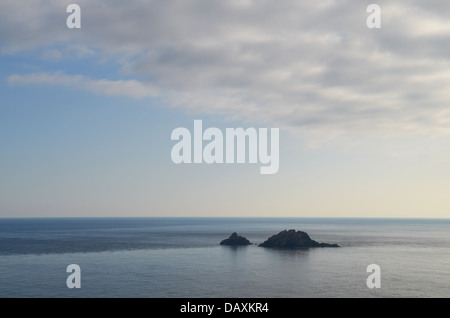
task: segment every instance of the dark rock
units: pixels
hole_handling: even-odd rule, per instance
[[[241,245],[249,245],[251,244],[247,238],[237,235],[237,234],[235,231],[229,238],[224,240],[220,242],[220,245],[230,245],[234,246]]]
[[[286,248],[290,249],[295,248],[325,247],[341,247],[336,244],[320,243],[315,241],[311,239],[307,233],[301,231],[289,230],[289,231],[285,230],[271,237],[259,246],[263,247],[276,248]]]

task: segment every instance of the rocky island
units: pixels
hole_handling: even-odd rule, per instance
[[[315,241],[311,239],[307,233],[301,231],[289,230],[285,230],[272,236],[261,244],[258,245],[262,247],[275,248],[279,248],[292,249],[296,248],[329,247],[341,247],[337,244],[321,243]]]
[[[229,238],[224,240],[220,242],[220,245],[238,246],[245,245],[249,245],[251,244],[247,238],[237,235],[237,233],[235,232],[231,234],[231,235]]]

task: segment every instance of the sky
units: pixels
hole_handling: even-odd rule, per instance
[[[0,5],[0,217],[36,217],[171,216],[326,217],[391,217],[446,218],[450,216],[450,23],[450,3],[434,0],[379,1],[325,0],[321,1],[215,0],[131,0],[127,1],[87,0],[1,0]],[[204,128],[280,128],[279,171],[271,175],[259,174],[260,164],[175,164],[171,158],[171,132],[180,126],[193,130],[194,120],[202,120]],[[81,29],[68,29],[66,7],[73,2],[81,7]],[[369,29],[365,23],[369,15],[365,8],[373,2],[381,7],[381,28]]]

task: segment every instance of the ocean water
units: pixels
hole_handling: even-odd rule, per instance
[[[345,219],[311,218],[78,218],[70,219],[0,219],[0,297],[239,297],[296,297],[450,297],[450,220],[416,219]],[[342,248],[321,248],[301,250],[273,250],[252,245],[243,247],[220,246],[219,242],[235,232],[246,237],[253,243],[259,243],[285,229],[305,230],[315,241],[341,244]],[[67,289],[66,280],[69,275],[66,271],[68,264],[78,264],[81,269],[81,289]],[[368,289],[366,282],[369,275],[366,270],[371,263],[381,267],[381,289]]]

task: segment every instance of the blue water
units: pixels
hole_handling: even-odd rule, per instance
[[[450,297],[450,220],[414,219],[237,218],[89,218],[55,219],[0,219],[0,297]],[[323,248],[291,251],[262,248],[255,245],[235,248],[218,245],[234,231],[256,244],[285,229],[305,230],[315,241],[341,244],[342,248]],[[66,284],[68,264],[78,264],[81,269],[81,289],[68,289]],[[369,275],[366,271],[368,264],[378,264],[381,268],[381,289],[369,289],[365,282]]]

